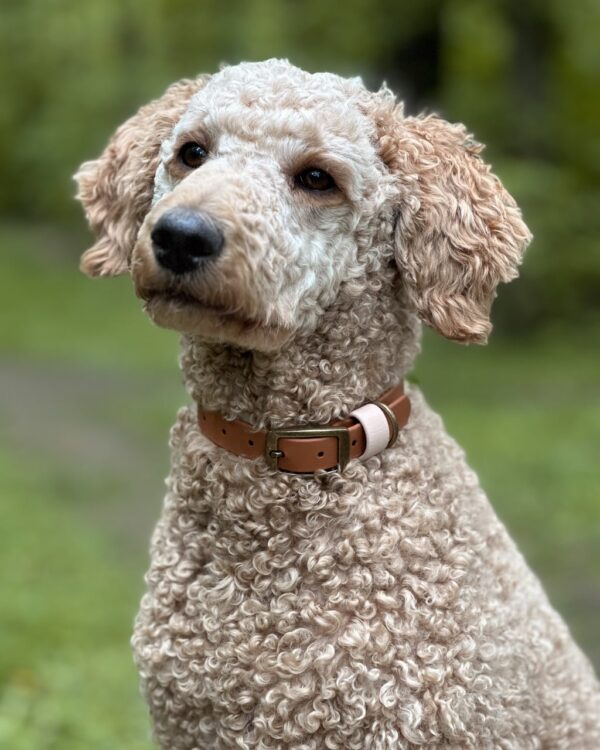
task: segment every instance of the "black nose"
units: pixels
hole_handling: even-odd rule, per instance
[[[165,212],[160,218],[151,232],[151,238],[156,259],[160,265],[176,274],[182,274],[197,269],[204,261],[217,257],[221,252],[224,241],[223,234],[216,224],[207,215],[189,208],[174,208]]]

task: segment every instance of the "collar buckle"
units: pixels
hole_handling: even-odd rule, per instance
[[[337,462],[336,466],[326,471],[343,471],[350,459],[350,437],[347,427],[324,427],[316,425],[307,425],[302,427],[290,428],[272,429],[267,432],[265,444],[265,459],[269,467],[275,470],[300,476],[312,476],[315,472],[307,472],[303,473],[288,471],[279,467],[278,462],[285,454],[279,448],[279,440],[283,438],[322,438],[333,437],[337,438]]]

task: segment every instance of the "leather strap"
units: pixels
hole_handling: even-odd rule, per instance
[[[319,470],[331,470],[339,464],[339,440],[334,436],[322,436],[320,437],[281,437],[277,442],[277,468],[282,471],[294,473],[313,473]],[[218,412],[205,410],[198,406],[198,421],[201,432],[215,444],[234,454],[255,460],[265,454],[268,431],[254,430],[251,425],[242,420],[227,420]],[[403,383],[386,391],[378,400],[392,411],[401,430],[407,423],[410,415],[410,401],[404,392]],[[349,434],[349,458],[360,458],[365,453],[367,442],[365,431],[361,423],[352,416],[329,424],[325,427],[345,428]],[[391,428],[389,433],[394,437],[395,433]]]

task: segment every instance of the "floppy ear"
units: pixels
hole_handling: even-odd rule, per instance
[[[473,141],[462,125],[451,125],[435,115],[403,118],[397,107],[382,139],[382,156],[398,179],[400,195],[399,215],[396,230],[396,256],[409,299],[423,321],[448,338],[467,343],[485,343],[492,327],[489,316],[497,285],[515,278],[522,255],[532,237],[514,200],[479,156],[483,147]]]
[[[97,239],[96,243],[82,255],[80,269],[89,276],[116,276],[128,270],[131,254],[140,227],[151,204],[154,186],[154,177],[159,162],[161,145],[185,110],[192,95],[201,89],[208,79],[207,75],[193,80],[182,80],[170,86],[162,97],[142,107],[137,113],[118,128],[101,156],[96,160],[84,162],[75,176],[78,187],[77,198],[83,204],[87,220]]]

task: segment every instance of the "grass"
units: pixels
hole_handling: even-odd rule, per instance
[[[118,552],[96,529],[79,522],[69,508],[60,473],[19,465],[4,458],[0,466],[0,489],[4,500],[0,510],[2,583],[2,613],[0,663],[0,746],[14,750],[111,750],[116,746],[136,750],[148,749],[145,713],[136,686],[136,676],[127,644],[139,587],[129,568],[131,561],[120,559]],[[71,483],[71,490],[79,496],[94,497],[93,484]]]
[[[0,317],[2,412],[7,415],[0,431],[0,607],[0,746],[18,750],[148,750],[148,724],[127,642],[140,593],[149,530],[157,513],[167,459],[166,436],[174,411],[184,398],[176,373],[176,335],[152,327],[141,313],[127,279],[91,282],[77,273],[73,241],[52,230],[0,227],[2,251],[0,290],[7,315]],[[463,348],[428,334],[415,376],[434,407],[443,414],[448,428],[466,450],[494,504],[586,650],[600,666],[597,633],[600,629],[600,510],[597,493],[597,447],[600,443],[600,400],[596,362],[589,346],[595,332],[555,331],[532,340],[513,342],[497,338],[486,348]]]

